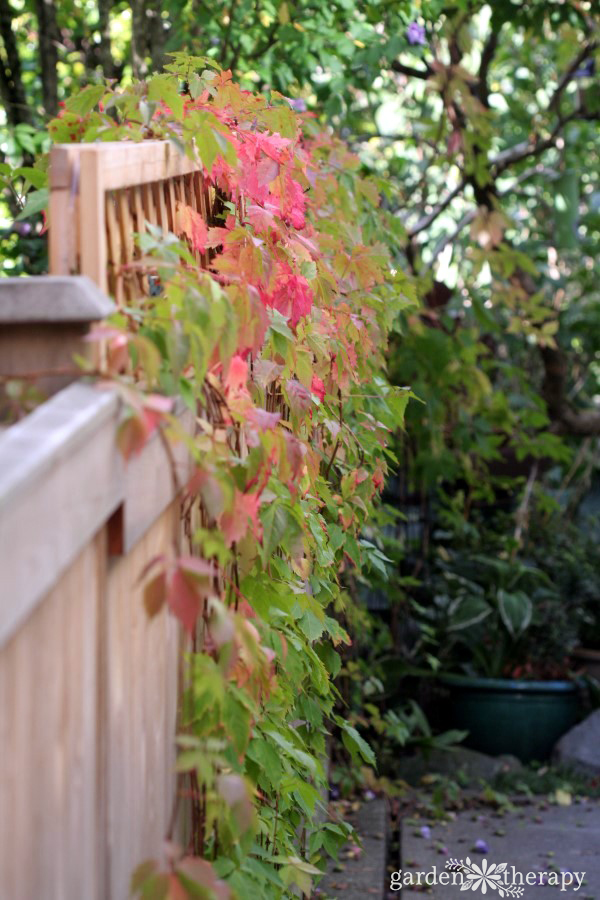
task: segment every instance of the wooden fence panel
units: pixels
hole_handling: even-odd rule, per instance
[[[110,898],[125,897],[133,866],[146,859],[160,856],[174,801],[175,732],[177,713],[177,677],[179,654],[179,631],[175,620],[165,609],[150,621],[144,607],[139,575],[147,563],[171,545],[179,525],[180,512],[177,500],[160,517],[127,557],[118,558],[111,563],[108,574],[106,612],[106,642],[108,650],[106,716],[107,737],[106,790],[108,827],[106,864],[110,882]]]
[[[103,529],[78,557],[22,627],[0,650],[0,896],[9,900],[105,900],[99,854],[102,838],[98,817],[99,769],[97,651],[97,617],[104,575],[105,533]]]
[[[8,583],[19,586],[18,596],[1,596],[0,613],[0,899],[27,900],[126,900],[132,870],[144,859],[161,856],[175,795],[175,739],[181,663],[181,630],[166,610],[150,622],[144,609],[139,575],[154,556],[171,551],[180,531],[180,501],[176,495],[169,461],[158,436],[126,468],[116,454],[116,405],[107,410],[107,395],[74,385],[51,400],[23,433],[23,453],[39,454],[40,491],[28,490],[23,470],[10,455],[19,489],[0,490],[0,520],[20,522],[42,547],[55,547],[57,533],[68,544],[45,560],[44,579],[29,578],[27,542],[20,541],[7,568]],[[123,304],[148,293],[148,278],[134,267],[140,255],[132,236],[149,222],[174,230],[178,202],[189,204],[209,221],[212,197],[197,166],[164,141],[139,144],[68,145],[52,148],[50,166],[50,270],[52,274],[86,274]],[[173,448],[181,485],[190,475],[190,464],[185,448]],[[48,418],[51,432],[57,415],[57,430],[36,444],[35,421]],[[69,501],[43,506],[55,483]],[[86,528],[98,516],[95,533],[74,527],[84,505]],[[63,420],[69,407],[75,412],[70,431]],[[67,456],[61,443],[68,432],[70,444]],[[200,265],[208,264],[208,256],[197,256]],[[107,502],[91,502],[97,494]]]
[[[44,578],[28,578],[35,555],[26,540],[9,545],[10,557],[0,541],[0,764],[0,899],[14,900],[126,900],[132,871],[144,859],[161,857],[171,818],[175,789],[175,747],[181,631],[166,608],[150,621],[144,607],[140,574],[157,555],[170,553],[181,532],[180,503],[172,478],[171,461],[158,435],[154,435],[139,456],[126,468],[116,452],[116,396],[73,384],[24,421],[0,437],[0,470],[11,476],[0,480],[0,524],[21,521],[23,534],[32,533],[47,546],[57,531],[62,534],[53,581],[46,554]],[[171,456],[183,483],[190,477],[190,464],[179,446]],[[69,504],[56,504],[57,489],[71,497]],[[191,417],[187,409],[177,412],[186,428]],[[78,509],[79,530],[71,528],[74,509]],[[98,466],[99,449],[112,465]],[[22,462],[17,466],[14,445],[18,447]]]

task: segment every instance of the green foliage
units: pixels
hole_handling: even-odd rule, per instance
[[[424,580],[421,598],[414,611],[424,630],[424,644],[439,656],[440,666],[446,671],[457,671],[493,677],[565,678],[569,669],[569,655],[578,642],[584,640],[600,593],[598,579],[593,575],[595,548],[573,527],[561,535],[554,519],[543,525],[538,519],[518,558],[513,555],[516,547],[491,528],[475,530],[469,539],[446,541],[439,545],[431,577]]]
[[[154,617],[166,604],[189,634],[178,766],[181,791],[191,797],[191,836],[188,848],[174,848],[166,873],[146,865],[135,874],[132,890],[142,896],[185,890],[186,896],[281,897],[310,892],[310,882],[349,833],[348,827],[314,824],[327,783],[324,761],[329,730],[336,726],[355,763],[375,767],[375,754],[358,729],[334,711],[340,648],[350,640],[340,620],[352,605],[341,579],[364,564],[382,570],[386,555],[362,534],[387,474],[386,447],[390,432],[401,426],[410,391],[390,386],[384,375],[387,335],[399,309],[412,302],[406,281],[390,271],[386,247],[378,240],[386,214],[379,213],[377,190],[358,175],[359,163],[343,144],[308,121],[304,125],[286,103],[243,92],[228,75],[213,68],[199,72],[198,91],[181,93],[178,73],[156,76],[127,90],[90,88],[73,97],[48,128],[55,140],[170,139],[201,166],[215,199],[207,222],[180,201],[173,234],[149,225],[140,240],[153,295],[120,310],[95,336],[107,345],[102,375],[111,380],[130,410],[119,428],[119,446],[127,459],[139,452],[156,427],[173,443],[184,442],[196,466],[185,494],[187,545],[153,561],[143,574],[147,613]],[[193,436],[174,412],[173,397],[180,394],[198,422]],[[192,86],[197,61],[176,56],[174,66]],[[190,511],[200,503],[200,519]]]

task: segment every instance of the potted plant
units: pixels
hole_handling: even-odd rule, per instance
[[[467,746],[494,755],[510,753],[525,761],[548,758],[556,740],[576,722],[579,692],[574,681],[569,679],[569,655],[577,640],[578,625],[549,576],[529,561],[511,559],[507,552],[503,555],[454,551],[442,548],[438,570],[432,582],[433,596],[426,609],[444,672],[441,681],[449,696],[448,712],[452,727],[469,731]]]

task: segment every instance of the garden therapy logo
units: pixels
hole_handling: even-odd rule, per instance
[[[447,885],[459,886],[461,891],[479,891],[483,894],[491,894],[501,898],[522,897],[526,886],[547,885],[558,887],[561,892],[571,889],[576,893],[582,887],[586,872],[579,873],[563,870],[559,872],[518,872],[514,866],[509,867],[507,863],[490,864],[486,858],[479,865],[467,857],[463,860],[449,859],[445,865],[445,869],[438,873],[437,866],[433,866],[428,872],[405,872],[401,870],[390,873],[390,891],[399,891],[404,887]]]
[[[465,873],[460,891],[471,890],[475,891],[480,889],[483,894],[487,894],[488,888],[497,891],[500,897],[520,897],[524,892],[524,886],[512,883],[507,883],[508,865],[504,863],[488,865],[487,859],[483,859],[481,866],[473,863],[468,856],[465,861],[449,859],[446,863],[446,868],[451,872]]]

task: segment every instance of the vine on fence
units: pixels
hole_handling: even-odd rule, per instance
[[[357,764],[376,764],[367,742],[334,711],[340,646],[350,640],[340,622],[352,601],[343,586],[345,573],[369,564],[381,567],[381,552],[361,536],[393,457],[385,442],[401,422],[410,391],[391,388],[384,376],[387,336],[400,308],[412,301],[409,283],[389,265],[384,221],[375,184],[358,176],[359,160],[309,116],[298,117],[285,97],[272,92],[269,98],[244,91],[210,61],[175,53],[167,72],[123,90],[91,85],[69,100],[49,131],[58,142],[162,138],[201,163],[214,197],[208,220],[181,202],[173,235],[149,225],[141,239],[144,273],[151,273],[154,295],[120,311],[98,334],[107,344],[105,372],[123,394],[129,410],[118,437],[125,456],[138,452],[156,427],[171,441],[185,441],[195,461],[195,474],[184,492],[188,545],[154,562],[144,574],[147,612],[154,616],[166,603],[190,636],[178,766],[182,844],[167,843],[167,866],[148,861],[134,873],[132,891],[143,897],[286,897],[296,890],[308,895],[326,854],[334,854],[350,833],[345,823],[314,823],[327,778],[324,765],[328,732],[336,727]],[[183,430],[171,404],[179,395],[196,416],[196,435]]]

